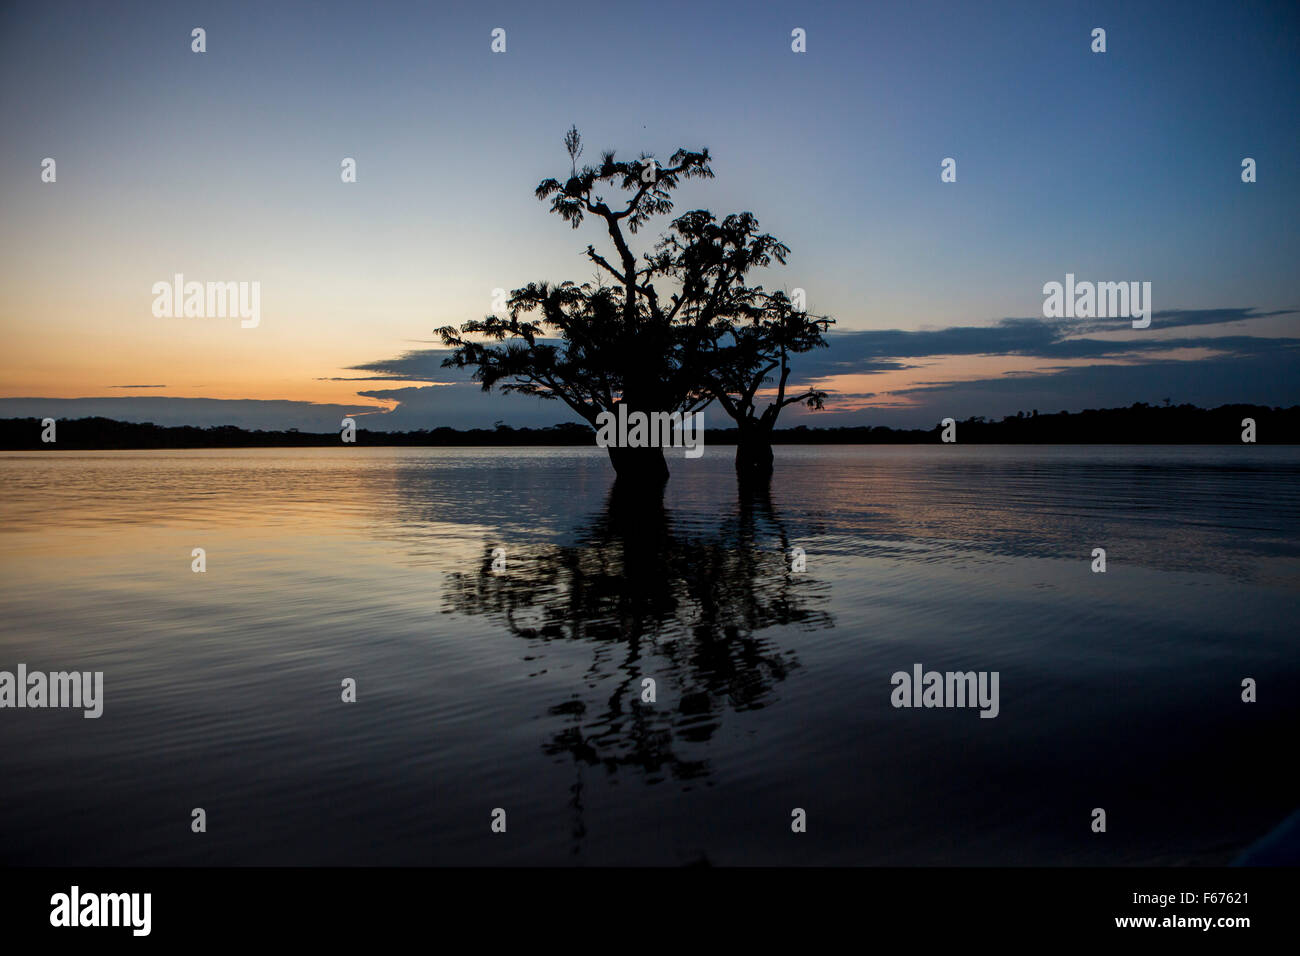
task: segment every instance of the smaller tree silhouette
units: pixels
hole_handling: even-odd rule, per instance
[[[762,303],[750,323],[723,327],[716,348],[715,370],[707,375],[710,391],[738,427],[736,469],[742,478],[770,477],[773,467],[772,433],[782,409],[799,403],[817,411],[824,407],[826,392],[812,388],[797,389],[793,394],[787,394],[791,373],[790,356],[826,346],[825,333],[835,320],[796,309],[784,292],[761,295]],[[774,383],[776,392],[762,409],[761,388]]]

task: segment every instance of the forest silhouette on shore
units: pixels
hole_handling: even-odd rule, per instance
[[[1136,403],[1127,407],[1043,414],[1031,410],[997,420],[975,417],[955,421],[957,444],[1241,444],[1244,418],[1256,422],[1257,444],[1300,444],[1300,406],[1285,408],[1239,404],[1204,409],[1189,405],[1155,405]],[[234,426],[161,426],[151,423],[130,423],[102,417],[57,420],[57,442],[43,444],[40,418],[0,419],[0,450],[65,450],[239,447],[319,447],[341,445],[339,432],[304,432],[297,430],[250,430]],[[595,430],[583,423],[517,428],[500,423],[493,429],[455,429],[446,427],[405,431],[356,430],[357,446],[595,446]],[[773,445],[941,444],[943,427],[938,423],[929,429],[897,429],[884,426],[796,427],[774,429],[770,434]],[[736,446],[736,428],[707,430],[707,445]]]

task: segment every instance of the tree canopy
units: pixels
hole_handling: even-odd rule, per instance
[[[591,217],[603,224],[609,247],[604,253],[590,243],[584,253],[597,272],[592,282],[530,283],[511,292],[507,313],[437,330],[451,352],[443,365],[470,369],[481,387],[562,401],[589,424],[621,404],[635,411],[691,414],[716,401],[741,427],[737,467],[771,471],[770,432],[782,407],[801,402],[820,409],[825,394],[808,388],[787,396],[792,356],[826,344],[823,335],[833,320],[798,309],[788,296],[749,283],[752,271],[787,261],[790,249],[761,228],[750,211],[719,217],[700,208],[673,217],[652,247],[637,256],[630,240],[653,220],[673,214],[673,192],[687,179],[713,179],[709,152],[678,149],[663,167],[648,153],[633,161],[619,161],[613,151],[604,152],[598,165],[576,166],[584,147],[575,126],[564,137],[571,164],[568,180],[545,179],[534,193],[575,230]],[[617,472],[662,480],[668,476],[661,449],[609,449]],[[759,392],[774,385],[774,399],[760,412]]]

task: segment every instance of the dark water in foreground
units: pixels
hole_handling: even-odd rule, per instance
[[[340,449],[2,454],[0,670],[103,670],[106,706],[98,721],[69,710],[0,710],[0,862],[30,864],[804,864],[1161,864],[1225,862],[1300,805],[1293,769],[1300,704],[1300,448],[1030,448],[914,447],[781,448],[770,498],[738,496],[727,448],[674,468],[664,507],[609,500],[610,469],[598,449]],[[1000,715],[982,720],[975,709],[894,709],[889,676],[920,662],[926,669],[1000,672]],[[208,833],[190,833],[191,808],[207,810]],[[1259,703],[1240,701],[1242,678],[1258,680]],[[357,680],[358,703],[340,702],[342,678]],[[1106,548],[1108,573],[1091,573],[1092,548]],[[1107,833],[1090,832],[1092,808],[1107,810]],[[507,833],[490,832],[491,810],[507,810]],[[807,810],[807,833],[790,832],[794,807]],[[644,677],[656,680],[657,702],[639,702]],[[206,549],[207,573],[190,571],[194,547]],[[789,571],[793,547],[806,551],[807,571]],[[505,573],[490,571],[496,547],[505,548]]]

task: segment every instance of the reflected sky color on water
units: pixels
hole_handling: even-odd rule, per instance
[[[670,456],[673,473],[663,504],[613,494],[608,463],[597,449],[330,449],[2,454],[5,495],[0,536],[0,669],[104,670],[104,717],[85,721],[77,711],[0,710],[0,862],[32,864],[1063,864],[1224,863],[1300,805],[1284,764],[1300,709],[1294,634],[1300,587],[1300,448],[911,447],[781,448],[770,493],[740,492],[725,448],[692,462]],[[1000,715],[990,721],[971,709],[893,709],[889,676],[918,662],[927,669],[1000,671]],[[1259,703],[1240,702],[1241,678],[1259,681]],[[191,808],[207,810],[209,833],[190,833]],[[1090,832],[1091,808],[1107,809],[1108,833]],[[808,833],[789,832],[794,807],[808,811]],[[357,680],[358,703],[340,702],[342,678]],[[488,829],[494,807],[507,809],[507,834]],[[1093,547],[1107,549],[1107,574],[1091,573]],[[191,572],[192,548],[207,550],[207,573]],[[807,571],[790,571],[794,547],[805,549]],[[655,680],[656,702],[641,702],[644,679]]]

